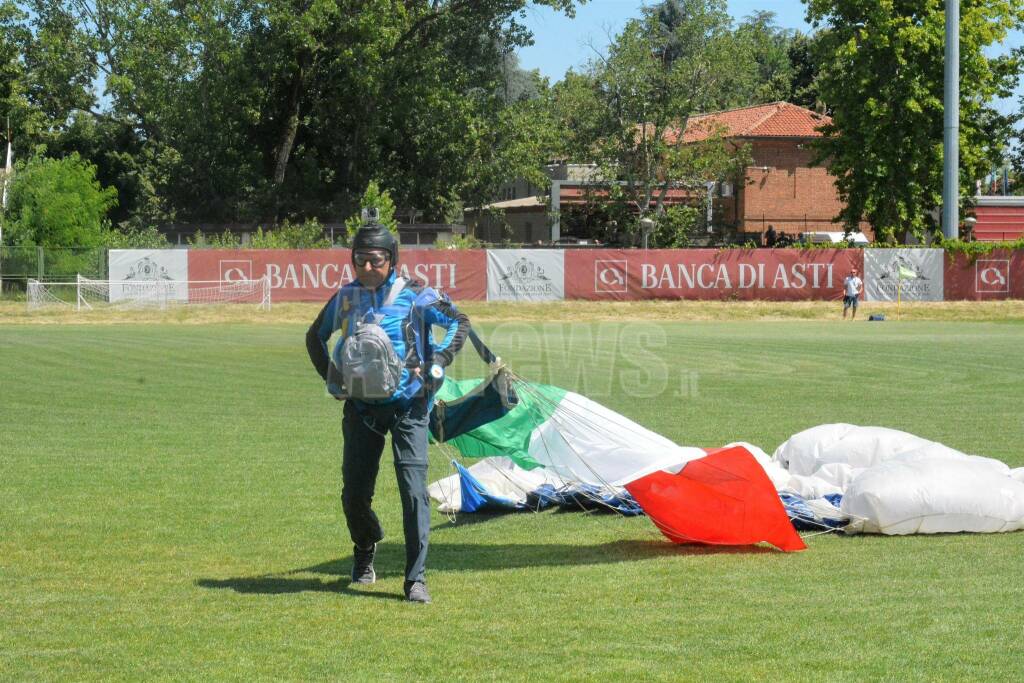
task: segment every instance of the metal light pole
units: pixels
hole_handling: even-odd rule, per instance
[[[642,233],[642,248],[646,250],[649,244],[649,236],[656,224],[654,220],[648,217],[644,217],[639,220]]]
[[[944,160],[942,230],[946,240],[958,237],[959,203],[959,59],[959,25],[960,13],[959,0],[946,0],[945,47],[944,122]]]

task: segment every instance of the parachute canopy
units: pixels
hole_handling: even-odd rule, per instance
[[[765,541],[787,551],[805,547],[791,525],[771,480],[750,452],[741,447],[710,455],[698,448],[682,446],[589,399],[557,387],[513,379],[517,403],[504,416],[447,440],[467,457],[503,456],[526,470],[541,468],[556,480],[573,484],[589,499],[616,500],[623,486],[664,534],[674,542],[740,545]],[[456,381],[447,379],[438,395],[442,405],[482,386],[483,380]],[[478,505],[482,495],[460,471],[460,493],[463,505]],[[443,488],[438,481],[431,489],[435,497]]]

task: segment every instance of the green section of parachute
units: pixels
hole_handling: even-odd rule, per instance
[[[480,458],[494,456],[507,456],[527,470],[541,466],[529,454],[531,432],[549,419],[566,394],[566,390],[549,385],[531,383],[526,387],[522,387],[522,383],[517,383],[515,388],[520,402],[503,417],[448,441],[466,458]],[[486,380],[478,379],[456,380],[447,377],[436,395],[438,400],[451,401],[472,391]]]

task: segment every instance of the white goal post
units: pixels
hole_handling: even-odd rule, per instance
[[[172,306],[191,305],[251,304],[262,310],[271,310],[271,290],[269,278],[265,276],[255,280],[219,281],[173,280],[95,280],[78,275],[75,282],[42,282],[29,279],[26,298],[29,311],[55,307],[73,309],[79,311],[97,308],[154,308],[165,309]]]

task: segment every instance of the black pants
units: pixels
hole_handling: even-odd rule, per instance
[[[395,467],[402,506],[406,554],[405,576],[408,581],[423,581],[424,577],[430,527],[430,509],[427,489],[428,447],[428,415],[426,398],[416,398],[411,406],[357,404],[352,400],[347,401],[344,409],[343,426],[344,445],[342,469],[343,482],[342,505],[351,537],[355,545],[365,548],[383,539],[384,533],[378,518],[371,507],[379,466],[385,443],[385,433],[391,433]]]

